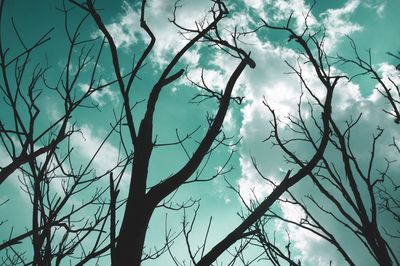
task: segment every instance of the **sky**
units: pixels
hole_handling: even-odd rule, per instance
[[[246,68],[235,87],[233,95],[245,97],[241,105],[232,102],[223,125],[225,134],[231,138],[229,147],[222,146],[214,151],[200,177],[207,178],[217,173],[233,153],[227,167],[231,171],[211,181],[185,185],[178,191],[173,200],[177,204],[192,199],[200,199],[200,207],[191,239],[193,247],[201,246],[210,216],[212,221],[208,248],[237,226],[241,220],[238,214],[248,204],[268,196],[272,189],[271,185],[256,172],[253,159],[262,175],[278,183],[287,171],[296,167],[287,163],[281,150],[269,140],[265,141],[271,131],[271,114],[263,103],[267,102],[280,118],[279,130],[285,138],[295,137],[287,124],[289,114],[296,115],[301,92],[299,80],[286,63],[296,64],[298,56],[296,43],[289,42],[287,33],[262,28],[258,31],[241,37],[240,47],[251,54],[257,65],[255,69]],[[400,45],[400,37],[398,33],[400,0],[342,0],[334,1],[318,0],[311,10],[307,22],[311,30],[326,29],[325,49],[328,55],[355,58],[348,35],[356,43],[361,56],[367,58],[370,48],[373,66],[385,77],[394,74],[396,61],[386,52],[398,53]],[[393,118],[381,111],[389,106],[376,90],[377,82],[369,77],[359,77],[339,84],[333,98],[333,117],[341,127],[362,113],[362,117],[352,132],[351,147],[364,167],[368,162],[372,137],[379,127],[385,130],[377,145],[374,172],[376,176],[386,165],[386,160],[395,161],[399,155],[390,145],[394,139],[400,140],[399,127],[393,122]],[[31,44],[52,27],[51,40],[32,54],[31,70],[36,63],[49,65],[45,83],[55,85],[67,62],[67,36],[64,26],[64,17],[60,10],[63,1],[25,1],[5,1],[1,27],[1,39],[4,47],[10,47],[10,58],[22,49],[11,23],[12,17],[25,43]],[[215,114],[217,105],[212,99],[194,104],[192,97],[200,91],[191,85],[185,76],[163,89],[154,120],[154,135],[159,143],[176,142],[176,132],[183,136],[199,128],[186,145],[187,150],[192,151],[206,131],[207,121],[206,116]],[[138,105],[132,110],[136,120],[140,120],[145,110],[145,101],[161,70],[186,42],[175,26],[167,21],[172,17],[174,1],[148,0],[145,18],[157,39],[149,60],[140,73],[131,97]],[[239,31],[251,31],[262,24],[261,18],[272,25],[284,25],[292,12],[292,26],[298,33],[304,29],[304,16],[311,8],[313,2],[304,0],[226,0],[230,15],[221,22],[222,35],[228,39],[236,26]],[[93,94],[87,104],[96,104],[98,108],[80,108],[71,117],[81,131],[71,137],[71,144],[74,148],[74,165],[87,164],[110,130],[110,124],[115,121],[114,114],[121,111],[122,101],[116,86],[111,85]],[[136,1],[96,1],[96,6],[100,8],[103,20],[115,41],[121,61],[122,71],[126,73],[131,66],[134,54],[140,54],[149,38],[139,28],[139,7]],[[301,259],[303,265],[343,265],[343,259],[334,247],[314,234],[274,219],[268,227],[269,233],[276,233],[278,245],[284,246],[289,232],[295,259]],[[203,69],[205,81],[216,91],[222,91],[238,61],[220,50],[202,43],[195,46],[179,61],[190,80],[199,81]],[[0,188],[0,203],[8,199],[7,203],[0,206],[1,217],[8,221],[0,226],[1,240],[6,239],[12,227],[15,234],[30,226],[31,214],[28,196],[21,190],[20,173],[16,171]],[[188,158],[180,146],[167,146],[155,149],[150,165],[148,186],[152,186],[179,169]],[[357,265],[376,265],[360,242],[331,217],[310,207],[352,255]],[[152,218],[146,241],[146,248],[158,247],[165,239],[165,218],[172,231],[178,232],[182,225],[183,212],[157,209]],[[62,104],[56,92],[45,88],[38,101],[41,111],[38,119],[37,132],[56,120],[62,112]],[[117,163],[119,156],[119,135],[111,134],[91,165],[97,174],[105,173]],[[191,28],[205,16],[210,8],[210,1],[183,0],[177,14],[177,22]],[[333,207],[315,188],[308,177],[290,190],[305,202],[310,195],[327,208]],[[306,216],[297,206],[281,202],[274,205],[274,210],[287,219],[299,221]],[[99,65],[98,81],[102,84],[112,81],[114,76],[109,58],[105,52]],[[323,97],[323,90],[309,64],[302,64],[302,71],[318,97]],[[309,158],[314,152],[308,143],[295,142],[290,146],[302,158]],[[183,239],[178,239],[172,249],[178,260],[189,262]],[[82,38],[103,37],[89,18],[82,30]],[[12,123],[12,110],[1,100],[0,105],[0,121],[6,125]],[[155,261],[145,261],[144,265],[175,265],[167,252]],[[359,72],[354,66],[338,64],[334,66],[336,72],[351,76]],[[89,71],[76,84],[76,95],[81,95],[88,87]],[[397,226],[388,214],[382,213],[380,218],[386,230],[395,231]],[[67,22],[70,27],[76,26],[83,12],[75,8],[71,12]],[[306,102],[311,96],[304,94],[302,113],[316,135]],[[340,165],[340,154],[329,146],[326,157]],[[11,159],[0,143],[0,166],[5,166]],[[129,173],[122,176],[121,197],[127,193]],[[398,178],[400,166],[393,161],[389,174]],[[224,254],[217,260],[225,266],[229,262],[230,254]],[[257,249],[251,248],[245,256],[249,260],[258,253]],[[60,183],[55,182],[52,189],[60,194]],[[78,204],[88,194],[80,194],[75,200]],[[73,62],[68,66],[72,74],[77,68]],[[400,244],[393,241],[392,246],[399,252]],[[107,265],[107,258],[102,258],[99,265]],[[230,183],[241,195],[228,187]],[[194,209],[186,211],[192,218]],[[264,260],[254,265],[266,265]],[[125,131],[121,137],[129,138]],[[75,59],[80,55],[74,51]]]

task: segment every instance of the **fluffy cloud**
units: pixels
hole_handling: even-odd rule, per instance
[[[272,17],[274,21],[286,21],[292,13],[292,17],[296,20],[296,31],[301,33],[304,29],[305,25],[305,19],[310,10],[311,6],[304,1],[300,1],[292,0],[288,1],[282,0],[276,1],[270,1],[277,11]],[[307,19],[308,26],[313,26],[318,22],[311,12]]]
[[[226,82],[228,78],[227,73],[226,73],[220,69],[207,69],[195,68],[191,68],[190,70],[189,68],[187,75],[189,79],[195,83],[199,84],[203,87],[202,81],[202,77],[203,75],[203,79],[206,86],[215,91],[220,92],[224,90],[225,88]],[[187,79],[181,79],[179,84],[187,85],[191,85],[191,82]],[[195,87],[200,90],[202,89]]]
[[[187,42],[175,26],[169,21],[173,16],[175,1],[167,1],[149,0],[146,6],[145,13],[145,19],[149,27],[152,31],[156,38],[156,42],[153,48],[151,56],[152,62],[161,66],[165,65],[171,59],[171,55],[176,54]],[[148,42],[149,38],[145,32],[140,28],[140,17],[139,8],[134,9],[127,1],[123,1],[123,12],[116,18],[114,22],[107,25],[106,26],[115,41],[117,47],[129,48],[136,44],[139,39]],[[177,9],[177,15],[176,20],[182,26],[196,28],[196,21],[202,21],[210,8],[210,2],[206,1],[197,1],[192,0],[182,2],[183,5]],[[197,63],[199,56],[197,49],[195,48],[182,57],[188,63],[192,64]]]
[[[264,7],[264,1],[262,0],[244,0],[244,2],[246,5],[247,6],[252,7],[250,8],[260,9]]]
[[[338,42],[342,37],[346,35],[350,35],[355,32],[360,31],[363,29],[361,25],[354,23],[352,23],[349,19],[359,6],[361,2],[358,0],[349,0],[343,7],[336,9],[329,9],[321,15],[322,19],[322,22],[326,29],[326,33],[325,48],[328,52],[332,51],[336,46]]]
[[[140,14],[131,7],[128,2],[124,1],[123,6],[124,13],[114,22],[106,25],[107,30],[108,30],[113,38],[115,43],[117,47],[122,47],[126,48],[132,45],[137,43],[139,35],[138,29],[140,25]]]

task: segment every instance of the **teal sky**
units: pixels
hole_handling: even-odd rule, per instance
[[[235,88],[234,95],[246,97],[241,105],[232,102],[224,123],[224,131],[233,147],[220,146],[212,154],[200,177],[206,179],[217,173],[234,150],[233,155],[226,168],[232,171],[211,181],[184,185],[172,199],[174,204],[200,199],[200,209],[191,237],[193,247],[201,246],[210,216],[213,220],[208,244],[209,248],[236,227],[241,221],[237,214],[244,208],[239,196],[228,185],[227,181],[240,191],[241,196],[247,204],[255,199],[261,200],[271,192],[271,186],[257,174],[250,158],[254,157],[261,172],[276,182],[280,181],[287,170],[297,167],[287,164],[281,150],[270,142],[262,142],[269,136],[271,115],[262,103],[264,96],[283,122],[288,122],[287,114],[295,114],[300,93],[299,81],[295,76],[286,74],[291,71],[284,61],[296,63],[295,44],[287,42],[288,34],[261,28],[257,33],[244,36],[239,46],[251,53],[257,65],[256,69],[246,69]],[[367,50],[371,49],[373,65],[382,73],[397,63],[385,53],[400,51],[399,17],[400,0],[344,0],[334,1],[318,0],[310,14],[309,23],[311,31],[326,27],[326,51],[333,56],[339,54],[350,58],[354,57],[347,35],[355,41],[362,57],[367,57]],[[11,25],[11,17],[25,43],[29,46],[52,27],[51,40],[33,52],[28,68],[31,72],[36,64],[49,67],[46,77],[46,84],[55,85],[65,68],[68,46],[63,14],[59,10],[64,2],[51,0],[33,1],[6,1],[1,19],[1,40],[4,47],[10,48],[9,57],[17,55],[23,49]],[[393,119],[380,110],[389,107],[374,89],[377,82],[367,77],[362,77],[339,85],[334,98],[334,119],[343,127],[344,121],[363,113],[362,119],[354,131],[351,143],[363,166],[367,165],[371,139],[378,126],[386,130],[378,146],[374,171],[384,169],[386,160],[395,160],[399,157],[389,145],[393,138],[400,139],[398,125],[393,123]],[[184,144],[187,151],[192,154],[207,129],[207,115],[214,116],[218,105],[213,99],[194,104],[191,99],[199,91],[184,77],[164,88],[157,106],[153,131],[158,144],[177,142],[176,131],[182,137],[198,128],[197,132]],[[131,95],[132,103],[139,102],[132,112],[137,122],[142,119],[150,91],[168,61],[186,42],[167,18],[172,18],[174,1],[150,0],[145,17],[156,36],[157,41],[149,60],[140,72]],[[81,132],[72,137],[74,165],[78,167],[87,164],[115,121],[114,113],[121,113],[122,99],[114,83],[85,101],[88,106],[97,104],[98,108],[80,108],[73,113],[71,120]],[[260,17],[275,25],[284,25],[289,15],[293,11],[292,27],[300,31],[304,26],[303,16],[310,7],[311,1],[301,0],[232,0],[226,1],[231,13],[222,23],[223,34],[228,38],[235,25],[244,31],[252,29],[261,24]],[[134,55],[139,56],[147,42],[139,27],[139,9],[136,1],[95,1],[102,18],[116,41],[123,73],[130,69]],[[278,244],[284,247],[288,231],[291,236],[294,257],[302,260],[302,265],[344,265],[344,260],[332,246],[310,233],[274,220],[268,230],[276,233]],[[200,81],[200,72],[203,67],[206,81],[215,91],[222,91],[238,61],[216,49],[199,43],[180,62],[178,67],[186,67],[186,74],[195,81]],[[12,227],[15,236],[30,227],[31,213],[29,197],[21,190],[20,172],[15,172],[0,188],[0,202],[10,200],[0,207],[1,220],[8,220],[0,226],[1,241],[7,238]],[[149,187],[172,175],[186,162],[187,156],[181,146],[167,146],[154,149],[149,172]],[[183,212],[158,208],[152,218],[146,241],[146,248],[161,247],[165,238],[165,216],[172,231],[179,232],[182,226]],[[42,93],[38,101],[41,110],[35,130],[36,135],[62,115],[63,105],[58,94],[41,83]],[[325,214],[318,213],[321,219],[335,234],[359,265],[376,265],[360,242],[353,236],[349,236],[339,224]],[[97,175],[105,173],[119,161],[120,136],[113,133],[91,165]],[[193,26],[196,19],[201,19],[210,6],[208,1],[183,0],[177,18],[182,25]],[[115,79],[107,46],[105,46],[96,76],[101,85]],[[332,208],[307,177],[291,191],[304,200],[306,195],[310,195]],[[92,44],[94,53],[98,51],[102,37],[89,17],[81,32],[80,39],[100,38]],[[276,204],[273,209],[288,219],[300,219],[305,214],[296,208],[283,204]],[[179,260],[189,262],[184,238],[178,238],[171,250]],[[12,109],[0,100],[0,122],[12,127]],[[91,73],[86,70],[75,85],[76,96],[82,95]],[[314,152],[307,144],[297,143],[290,146],[306,159]],[[319,96],[322,90],[310,68],[304,65],[304,73]],[[75,7],[68,18],[68,24],[72,29],[85,14]],[[166,252],[156,261],[146,261],[143,265],[175,265]],[[380,218],[384,227],[394,232],[398,226],[389,215],[382,214]],[[11,161],[4,144],[0,144],[0,166],[6,166]],[[121,198],[126,197],[129,180],[129,166],[121,181]],[[358,72],[352,65],[338,65],[335,71],[351,75]],[[340,163],[340,156],[331,146],[326,153],[330,161]],[[398,180],[400,167],[396,161],[391,167],[390,174]],[[31,254],[29,240],[17,246],[21,250],[26,250],[28,259]],[[85,199],[93,191],[89,190],[75,197],[77,203]],[[260,252],[253,246],[245,257],[249,260]],[[79,51],[74,51],[71,72],[75,72]],[[230,257],[228,253],[219,258],[220,265],[227,265]],[[287,127],[281,125],[282,136],[293,137]],[[400,243],[389,239],[396,251],[400,253]],[[110,265],[106,257],[99,260],[99,265]],[[54,193],[59,193],[61,184],[54,182]],[[126,140],[129,136],[127,129],[121,136]],[[104,186],[107,181],[100,180],[96,186]],[[254,265],[270,265],[261,260]],[[60,154],[67,148],[65,143],[60,148]],[[194,208],[187,212],[192,217]],[[82,216],[94,215],[89,211]],[[118,214],[121,219],[123,207]],[[28,84],[29,77],[22,82]]]

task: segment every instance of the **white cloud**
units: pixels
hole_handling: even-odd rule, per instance
[[[229,133],[233,132],[236,128],[236,123],[235,118],[234,118],[232,109],[228,109],[228,110],[223,123],[223,128]]]
[[[115,90],[114,92],[110,85],[99,90],[94,91],[90,96],[93,101],[100,107],[104,106],[107,102],[107,101],[111,101],[114,104],[118,103],[118,94]],[[78,88],[79,86],[81,90],[86,93],[89,89],[89,85],[87,84],[82,83],[78,83]],[[101,80],[100,85],[102,84],[106,84],[107,83],[105,80]]]
[[[379,17],[383,17],[386,5],[386,3],[383,3],[379,5],[376,10],[377,14]]]
[[[400,73],[394,66],[384,62],[376,66],[378,72],[381,75],[383,83],[385,84],[392,94],[393,98],[398,100],[398,95],[397,97],[396,89],[393,84],[400,84]],[[390,112],[390,113],[394,114],[393,109],[388,99],[384,97],[381,93],[385,93],[384,89],[380,83],[377,83],[375,87],[376,88],[373,92],[368,98],[368,100],[372,101],[375,105],[380,106],[386,111]],[[386,113],[381,114],[392,120],[394,117]]]
[[[244,2],[246,5],[247,6],[252,7],[250,8],[260,9],[264,7],[264,1],[262,0],[244,0]]]
[[[392,84],[389,78],[398,85],[400,82],[400,78],[399,71],[392,65],[388,63],[385,62],[380,64],[376,65],[378,73],[382,74],[382,80],[388,87],[392,87]],[[379,91],[375,89],[372,94],[368,97],[368,99],[374,102],[379,102],[377,101],[381,100],[381,102],[385,100],[379,92]],[[378,83],[376,87],[382,91],[384,91],[383,90],[382,86]]]
[[[240,195],[246,204],[249,205],[251,201],[257,200],[262,201],[265,197],[271,193],[273,189],[272,185],[267,183],[266,180],[262,179],[257,172],[250,158],[246,157],[242,157],[238,160],[240,160],[241,173],[242,175],[238,182],[239,189]],[[269,177],[272,181],[276,181],[274,177]]]
[[[355,32],[360,31],[363,29],[361,25],[354,23],[350,22],[350,17],[356,10],[359,6],[361,2],[360,0],[349,0],[343,7],[336,9],[329,9],[325,12],[321,14],[322,22],[326,29],[325,49],[329,52],[333,50],[340,39],[341,38],[346,35],[350,35]]]
[[[225,204],[230,204],[231,203],[231,199],[229,197],[225,196],[224,199]]]
[[[197,65],[199,61],[200,57],[199,51],[198,47],[195,47],[195,49],[190,50],[186,52],[183,56],[184,61],[191,65]]]
[[[157,40],[154,47],[152,57],[152,62],[157,64],[161,67],[167,63],[188,41],[183,37],[179,31],[180,30],[167,19],[173,18],[173,12],[175,1],[165,1],[151,0],[149,3],[149,8],[146,9],[147,15],[147,19],[149,26],[152,30]],[[176,18],[177,23],[185,27],[196,28],[195,22],[199,22],[203,20],[210,8],[210,1],[199,1],[189,0],[181,2],[182,6],[177,9]],[[184,55],[182,59],[187,63],[192,64],[197,64],[200,56],[197,47],[193,47],[188,53]]]
[[[315,248],[321,247],[322,238],[311,232],[296,225],[292,224],[287,224],[286,226],[291,240],[295,248],[301,255],[297,258],[302,260],[302,262],[313,262],[312,265],[329,265],[329,258],[322,259],[320,252],[315,252]],[[303,219],[307,218],[305,214],[301,207],[287,202],[280,202],[279,204],[280,210],[281,208],[283,218],[298,223]],[[283,226],[282,224],[277,226]],[[319,263],[315,262],[319,261]]]
[[[175,1],[165,1],[151,0],[147,2],[145,10],[145,18],[146,22],[156,38],[156,42],[152,50],[151,57],[151,62],[157,64],[161,67],[165,65],[188,41],[179,33],[179,29],[168,20],[173,17],[173,13]],[[122,6],[124,11],[116,18],[114,22],[107,25],[106,26],[114,40],[117,47],[129,48],[133,45],[137,43],[139,39],[149,43],[149,38],[146,32],[140,26],[140,16],[139,7],[134,9],[130,3],[124,1]],[[177,9],[177,22],[182,26],[196,28],[196,23],[203,20],[210,8],[210,1],[205,1],[188,0],[181,3],[182,7]],[[198,63],[199,55],[196,47],[183,56],[183,60],[187,63],[194,64]]]
[[[228,133],[233,133],[236,129],[236,121],[234,115],[233,117],[233,113],[232,109],[228,109],[227,113],[226,113],[223,125],[224,130]]]
[[[374,10],[379,17],[382,18],[384,14],[387,2],[386,0],[366,0],[362,2],[363,6],[369,9]]]
[[[118,47],[122,47],[126,48],[138,42],[138,33],[137,31],[140,27],[140,16],[138,12],[134,10],[128,3],[129,2],[123,1],[123,7],[124,13],[114,22],[105,26],[113,38],[116,46]],[[94,35],[100,34],[99,32]]]
[[[149,0],[145,12],[145,17],[146,21],[156,38],[156,42],[152,51],[151,57],[151,61],[161,66],[165,65],[188,41],[181,34],[179,29],[168,20],[172,18],[175,1],[165,1]],[[123,7],[124,13],[117,17],[113,23],[107,25],[111,34],[116,40],[117,46],[128,47],[136,44],[139,38],[147,42],[149,39],[145,32],[139,26],[140,13],[134,11],[128,3],[124,2]],[[181,2],[182,6],[177,9],[176,16],[177,23],[189,28],[196,28],[199,22],[206,21],[206,24],[211,21],[211,16],[209,12],[212,3],[209,1],[186,0]],[[249,23],[258,23],[258,20],[255,22],[251,16],[244,12],[235,12],[233,18],[221,20],[220,28],[225,30],[219,32],[230,41],[230,35],[236,27],[241,30],[249,29]],[[277,3],[273,2],[276,8],[287,8],[295,12],[295,16],[299,15],[299,22],[310,7],[303,2],[299,3],[294,0],[288,4],[281,0]],[[187,64],[196,65],[199,61],[200,56],[199,51],[199,46],[195,46],[185,54],[182,58]],[[250,3],[253,8],[261,8],[265,5],[260,1],[254,0]],[[279,15],[283,18],[282,12],[288,13],[288,10],[281,10]],[[246,40],[253,45],[252,39],[249,40],[247,35]],[[313,24],[315,19],[311,17],[309,22]]]
[[[303,32],[305,25],[305,19],[307,15],[310,10],[311,6],[307,4],[304,0],[301,1],[297,0],[279,0],[275,1],[270,1],[270,4],[278,11],[272,15],[272,19],[276,21],[286,21],[292,13],[292,17],[296,20],[296,32]],[[314,16],[310,13],[307,19],[307,23],[310,27],[314,26],[317,22]]]
[[[382,73],[384,80],[384,82],[391,82],[387,79],[390,77],[396,84],[400,83],[399,69],[398,71],[395,66],[385,62],[378,65],[378,72]]]
[[[104,136],[100,136],[99,132],[93,132],[93,129],[87,124],[85,124],[80,127],[81,134],[76,133],[71,136],[71,144],[79,154],[81,156],[88,161],[91,160],[96,153],[99,148],[102,144]],[[96,170],[98,175],[102,174],[108,171],[117,165],[119,157],[118,149],[109,142],[106,141],[103,145],[93,161],[93,165]]]
[[[349,21],[351,16],[361,4],[361,0],[348,0],[344,6],[336,9],[329,9],[321,14],[321,21],[314,16],[310,5],[303,0],[269,0],[264,2],[255,0],[244,0],[245,3],[259,12],[259,16],[265,19],[271,24],[274,25],[281,25],[288,20],[291,15],[295,24],[294,30],[299,33],[302,33],[305,27],[305,19],[308,13],[307,24],[310,29],[320,30],[321,23],[326,28],[325,50],[331,51],[336,45],[340,38],[346,35],[350,35],[355,32],[360,31],[363,29],[361,25]],[[386,3],[381,4],[376,6],[378,14],[382,13]],[[267,9],[267,17],[264,18],[264,9]],[[247,19],[247,21],[252,21],[252,19]]]
[[[213,90],[217,92],[221,92],[225,89],[226,81],[228,77],[226,73],[222,72],[221,70],[209,69],[194,68],[190,68],[187,73],[187,75],[191,81],[192,81],[203,86],[201,77],[203,73],[203,78],[206,86],[210,88],[209,89]],[[180,80],[180,84],[188,85],[192,85],[190,81],[184,78]],[[197,89],[201,90],[200,88],[196,87]]]

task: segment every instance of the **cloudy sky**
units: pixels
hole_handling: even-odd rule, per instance
[[[288,170],[296,167],[287,163],[281,150],[270,141],[264,141],[270,134],[272,116],[264,104],[264,100],[274,109],[281,122],[278,127],[284,137],[291,138],[288,115],[296,115],[302,90],[298,78],[284,61],[296,66],[299,58],[298,47],[289,41],[286,33],[263,28],[256,32],[241,36],[239,46],[250,54],[258,66],[254,69],[247,68],[236,85],[233,95],[246,97],[241,104],[232,103],[224,122],[224,133],[231,138],[231,147],[222,146],[214,151],[200,177],[208,178],[219,172],[233,151],[233,155],[227,166],[231,171],[209,182],[185,185],[175,196],[174,202],[179,203],[192,199],[201,199],[199,213],[191,239],[193,247],[201,245],[209,218],[213,217],[210,234],[209,247],[241,223],[237,213],[247,204],[255,200],[261,200],[271,192],[272,186],[258,174],[254,166],[255,161],[260,172],[271,180],[279,182]],[[400,2],[396,0],[349,0],[327,1],[319,0],[308,15],[307,23],[311,32],[324,28],[326,36],[324,47],[328,55],[355,58],[348,35],[355,41],[361,57],[368,58],[367,50],[371,49],[372,64],[383,77],[391,77],[397,82],[395,60],[385,52],[397,53],[400,46],[400,37],[398,33]],[[158,143],[176,142],[176,132],[183,136],[199,128],[187,144],[187,150],[192,151],[206,131],[207,115],[215,115],[217,104],[211,100],[192,104],[192,97],[199,91],[187,80],[200,81],[202,70],[206,84],[220,92],[239,61],[221,51],[203,43],[195,46],[182,58],[180,64],[185,67],[188,78],[183,77],[165,88],[160,97],[154,123]],[[394,139],[400,140],[399,127],[393,122],[393,118],[381,111],[389,106],[375,89],[377,85],[375,80],[366,76],[339,83],[333,98],[333,117],[340,126],[362,113],[361,120],[353,130],[351,142],[354,153],[359,156],[361,164],[368,162],[372,137],[379,127],[385,130],[378,144],[374,168],[375,174],[386,166],[386,160],[394,161],[399,155],[390,145]],[[11,16],[26,43],[32,43],[49,29],[55,27],[50,41],[33,55],[32,63],[48,64],[50,68],[46,77],[48,84],[56,83],[66,64],[67,46],[63,14],[56,9],[62,7],[62,1],[5,1],[1,27],[1,39],[4,47],[10,47],[10,54],[17,54],[21,46],[11,24]],[[163,68],[187,41],[168,20],[172,15],[175,1],[150,0],[146,10],[146,19],[157,40],[149,60],[139,74],[140,78],[132,95],[133,102],[140,102],[132,112],[137,120],[142,118],[148,93]],[[304,17],[311,8],[312,2],[303,0],[226,0],[230,13],[220,24],[222,35],[228,39],[236,27],[238,31],[248,32],[262,25],[262,19],[273,25],[284,25],[292,13],[292,28],[299,33],[305,29]],[[110,123],[114,122],[114,112],[120,112],[122,100],[116,86],[111,85],[92,95],[87,104],[97,104],[97,109],[78,109],[71,119],[82,132],[71,137],[76,165],[88,163],[110,130]],[[101,9],[101,15],[116,43],[121,60],[121,70],[125,73],[130,69],[135,52],[138,56],[149,38],[139,28],[140,9],[135,1],[97,1],[95,5]],[[269,232],[276,232],[278,244],[284,247],[289,232],[291,238],[294,257],[302,260],[302,265],[343,265],[343,259],[333,246],[315,235],[274,219],[269,225]],[[17,172],[0,187],[0,202],[11,199],[0,208],[1,215],[8,221],[0,227],[1,239],[5,239],[13,226],[16,232],[23,232],[30,223],[29,197],[22,191]],[[166,146],[155,150],[151,161],[149,186],[154,185],[180,168],[188,157],[180,146]],[[343,227],[325,214],[316,212],[324,223],[338,238],[349,251],[357,265],[375,265],[368,252],[356,238],[347,234]],[[150,225],[146,247],[160,246],[165,239],[164,222],[168,212],[168,226],[177,233],[182,225],[182,211],[172,212],[157,208]],[[177,14],[178,23],[192,28],[207,15],[210,8],[210,1],[183,0]],[[92,165],[98,175],[105,173],[116,164],[119,158],[119,138],[115,133],[103,146]],[[62,112],[62,104],[57,94],[48,89],[42,93],[39,102],[41,108],[39,129],[57,120]],[[306,195],[311,195],[324,205],[325,199],[314,187],[308,178],[292,189],[294,194],[307,202]],[[290,204],[280,203],[273,207],[286,219],[300,221],[305,215],[302,210]],[[300,60],[303,74],[317,96],[323,98],[324,92],[311,67]],[[114,79],[110,58],[104,57],[99,64],[98,77],[100,84],[106,84]],[[178,238],[172,250],[179,261],[189,260],[184,242]],[[291,147],[305,161],[313,152],[309,145],[295,142]],[[12,121],[12,110],[2,101],[0,105],[0,120],[6,124]],[[90,20],[81,32],[87,38],[103,37]],[[361,72],[352,65],[334,65],[336,73],[352,75]],[[315,134],[307,103],[311,97],[304,93],[302,114]],[[85,73],[75,86],[77,96],[87,90],[89,73]],[[148,261],[143,265],[174,265],[169,255],[164,253],[156,262]],[[84,12],[74,9],[67,23],[71,28],[75,25]],[[389,232],[396,228],[387,215],[382,214],[382,223]],[[0,167],[11,160],[0,143]],[[327,153],[327,158],[333,162],[340,161],[340,154],[332,148]],[[121,197],[126,196],[129,175],[122,177]],[[390,174],[398,179],[400,166],[392,163]],[[259,251],[251,249],[246,256],[250,260]],[[228,253],[219,258],[226,265],[230,257]],[[239,191],[242,199],[228,186],[228,182]],[[77,70],[73,61],[69,66],[71,73]],[[53,190],[60,191],[59,185],[55,184]],[[399,243],[392,244],[399,251]],[[189,216],[193,216],[193,209],[188,211]]]

